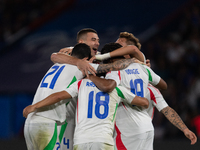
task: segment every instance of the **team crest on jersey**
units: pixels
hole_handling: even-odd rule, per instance
[[[125,70],[127,74],[140,74],[138,70],[139,69],[127,69]]]
[[[86,86],[92,87],[95,87],[96,85],[92,82],[88,82],[87,81]]]

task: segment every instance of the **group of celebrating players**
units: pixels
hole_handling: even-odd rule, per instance
[[[44,76],[39,85],[35,94],[32,105],[27,106],[23,111],[23,116],[27,118],[24,127],[24,134],[26,143],[28,150],[115,150],[153,150],[154,132],[152,121],[155,107],[162,112],[170,122],[184,133],[187,138],[191,140],[191,144],[195,144],[197,140],[196,135],[191,131],[187,127],[177,113],[167,103],[159,90],[167,90],[167,83],[151,69],[150,62],[140,50],[141,46],[138,39],[131,33],[125,32],[121,32],[116,42],[105,44],[101,50],[101,54],[97,54],[99,45],[99,38],[97,33],[94,29],[88,28],[80,30],[77,34],[77,44],[73,47],[62,48],[58,53],[52,53],[51,60],[55,63]]]

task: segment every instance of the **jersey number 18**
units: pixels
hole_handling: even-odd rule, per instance
[[[95,107],[94,109],[96,117],[100,119],[104,119],[108,116],[109,108],[109,95],[107,93],[101,92],[97,92],[99,93],[96,93],[95,99],[96,105],[95,103]],[[93,112],[93,106],[94,98],[93,100],[94,96],[94,91],[92,91],[89,93],[88,108],[88,116],[86,117],[91,118],[92,118]],[[102,115],[100,112],[100,107],[102,106],[104,107],[104,111]],[[105,100],[101,100],[101,97],[104,97]]]

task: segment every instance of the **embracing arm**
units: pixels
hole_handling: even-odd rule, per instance
[[[154,86],[157,88],[161,90],[166,90],[167,88],[167,84],[161,77],[160,80],[158,84]]]
[[[168,106],[161,110],[161,111],[165,116],[172,124],[183,132],[187,138],[191,140],[191,143],[192,145],[196,143],[197,139],[196,135],[191,131],[189,130],[180,117],[175,110]]]
[[[134,57],[143,62],[146,61],[143,59],[145,59],[143,54],[142,53],[136,46],[132,45],[128,45],[128,46],[123,47],[111,52],[110,51],[110,56],[113,57],[127,55],[129,54],[132,58]]]
[[[122,47],[109,53],[104,54],[100,55],[95,55],[96,59],[99,60],[104,60],[109,58],[112,57],[122,56],[127,55],[129,54],[132,58],[134,57],[143,62],[145,61],[144,55],[142,53],[136,46],[132,45],[127,45],[129,46]]]
[[[71,100],[68,98],[72,98],[70,94],[69,93],[65,91],[61,91],[61,92],[54,93],[50,95],[41,101],[36,103],[32,105],[30,105],[25,108],[24,108],[23,112],[23,116],[26,117],[27,117],[28,114],[32,112],[36,111],[36,109],[51,105],[56,103],[64,99],[68,99]]]
[[[62,48],[59,52],[69,54],[67,55],[71,55],[72,51],[74,47],[64,47],[66,48]]]
[[[67,64],[76,65],[78,68],[83,74],[83,75],[87,75],[88,77],[88,71],[92,73],[94,76],[96,72],[96,71],[89,63],[89,62],[85,60],[88,58],[80,59],[76,58],[68,55],[64,53],[53,53],[51,56],[51,58],[52,62],[57,63],[63,64],[63,63]]]
[[[105,73],[111,71],[115,71],[123,69],[127,67],[132,63],[134,63],[134,58],[130,59],[124,59],[118,60],[113,63],[107,64],[100,64],[97,69],[97,73]],[[117,84],[116,85],[116,81],[109,79],[104,79],[97,77],[93,76],[89,76],[90,80],[92,80],[92,81],[101,91],[106,92],[110,92],[115,88]]]
[[[132,100],[131,105],[135,105],[140,106],[144,108],[148,108],[149,107],[149,103],[148,99],[143,97],[138,96],[134,96],[136,97]]]
[[[74,65],[76,65],[78,60],[80,59],[71,56],[65,53],[61,53],[59,52],[57,53],[52,53],[51,56],[51,61],[55,63],[62,63],[60,64],[64,63]]]
[[[89,78],[100,90],[104,92],[108,92],[108,93],[112,91],[116,86],[116,82],[114,80],[101,78],[97,76],[90,75]]]
[[[99,65],[96,71],[98,73],[106,73],[110,71],[115,71],[124,69],[130,65],[130,64],[135,62],[134,59],[120,59],[122,60],[118,60],[112,63],[106,64],[99,64]]]
[[[95,75],[95,73],[106,73],[110,71],[114,71],[123,69],[127,67],[132,63],[134,63],[134,59],[124,59],[118,60],[113,63],[107,64],[99,64],[99,65],[96,71],[87,61],[73,57],[70,56],[63,53],[53,53],[51,56],[51,60],[55,63],[64,63],[68,64],[75,65],[81,70],[83,74],[88,76],[88,71]]]

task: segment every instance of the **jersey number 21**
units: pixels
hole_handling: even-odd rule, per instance
[[[53,89],[58,78],[63,69],[64,69],[65,65],[64,65],[60,67],[58,66],[54,66],[50,69],[54,69],[53,70],[46,74],[42,81],[41,86],[39,87],[47,88],[49,86],[50,89]],[[52,79],[50,83],[46,83],[45,80],[48,76],[51,76],[49,75],[53,75]]]

